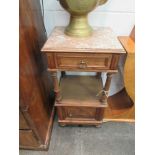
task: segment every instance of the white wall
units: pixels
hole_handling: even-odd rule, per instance
[[[89,21],[92,26],[108,26],[112,28],[117,35],[129,35],[134,24],[134,6],[135,0],[108,0],[108,1],[105,5],[99,6],[89,14]],[[57,26],[65,26],[68,24],[69,20],[69,15],[60,5],[58,0],[43,0],[44,2],[44,20],[47,33],[49,35],[54,27]]]

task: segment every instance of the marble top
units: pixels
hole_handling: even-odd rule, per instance
[[[53,31],[50,35],[48,39],[44,45],[42,49],[42,51],[49,52],[62,52],[60,51],[67,52],[71,52],[75,51],[76,52],[80,51],[85,52],[89,51],[89,52],[93,51],[94,52],[112,51],[116,53],[125,53],[125,52],[122,46],[118,40],[116,35],[114,33],[111,28],[101,27],[97,27],[93,28],[94,30],[92,36],[84,38],[77,38],[68,36],[64,34],[64,27],[55,27]]]

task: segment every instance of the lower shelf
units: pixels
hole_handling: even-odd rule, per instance
[[[103,89],[101,77],[93,76],[63,76],[65,77],[61,78],[60,85],[60,87],[62,99],[59,103],[63,106],[78,106],[97,107],[107,107],[107,103],[104,103],[104,104],[99,101],[100,98],[101,97],[96,95]]]

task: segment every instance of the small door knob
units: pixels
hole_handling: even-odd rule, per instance
[[[87,67],[87,63],[83,60],[80,60],[79,68],[82,69],[86,68]]]

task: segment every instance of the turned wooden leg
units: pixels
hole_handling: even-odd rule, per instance
[[[61,71],[61,77],[64,77],[66,75],[65,71]]]
[[[108,102],[107,101],[107,100],[110,86],[112,77],[112,73],[107,73],[107,77],[104,88],[103,89],[103,90],[100,100],[103,104]]]
[[[58,103],[61,99],[60,91],[59,86],[58,80],[57,77],[57,73],[58,72],[55,71],[51,72],[51,73],[54,86],[54,93],[55,91],[56,101],[58,101]]]

